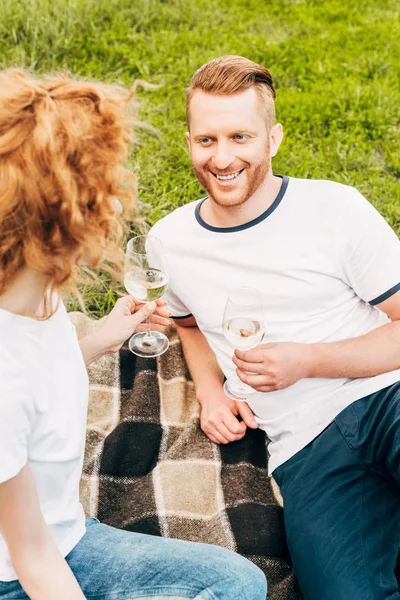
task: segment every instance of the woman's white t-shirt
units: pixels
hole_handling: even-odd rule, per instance
[[[56,313],[47,321],[39,321],[0,310],[0,484],[16,476],[28,461],[34,478],[43,516],[62,555],[66,556],[78,542],[85,533],[85,516],[79,500],[79,485],[83,462],[88,396],[88,377],[74,327],[68,317],[64,306],[61,302]],[[11,563],[6,543],[0,534],[0,581],[11,581],[18,578]]]

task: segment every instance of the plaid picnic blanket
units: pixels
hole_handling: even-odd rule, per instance
[[[117,355],[105,355],[89,366],[90,392],[85,460],[81,484],[81,497],[87,516],[96,517],[107,524],[130,531],[216,544],[238,552],[256,563],[265,573],[268,579],[270,600],[299,600],[301,596],[291,568],[284,535],[282,502],[277,485],[267,475],[266,436],[261,430],[249,430],[243,440],[223,446],[214,445],[202,432],[199,426],[199,408],[175,328],[171,327],[167,333],[171,344],[169,350],[157,359],[144,359],[134,356],[125,345]],[[80,337],[94,330],[98,323],[75,311],[69,315]]]

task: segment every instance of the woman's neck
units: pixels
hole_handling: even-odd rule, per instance
[[[14,279],[12,283],[0,297],[0,308],[12,313],[20,315],[42,317],[43,315],[45,292],[47,286],[45,281],[40,274],[27,267],[23,267]]]

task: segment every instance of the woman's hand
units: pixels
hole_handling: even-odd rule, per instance
[[[157,330],[170,323],[169,319],[170,313],[165,307],[165,301],[160,299],[150,303],[146,304],[134,300],[132,296],[124,296],[117,301],[114,307],[106,318],[103,325],[96,332],[101,338],[105,349],[104,352],[118,352],[124,343],[134,332],[146,330],[146,324],[142,322],[149,317],[151,330]]]
[[[110,352],[115,353],[119,351],[123,344],[134,332],[146,330],[146,325],[142,322],[149,317],[151,330],[157,330],[170,323],[169,319],[170,313],[165,307],[166,302],[161,299],[145,304],[135,301],[132,296],[124,296],[117,301],[114,307],[99,328],[92,334],[84,337],[79,341],[86,366],[104,354]]]

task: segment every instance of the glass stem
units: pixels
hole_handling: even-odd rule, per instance
[[[150,317],[148,317],[145,321],[145,326],[146,324],[145,331],[145,338],[149,339],[149,338],[153,337],[151,335],[151,326]]]

